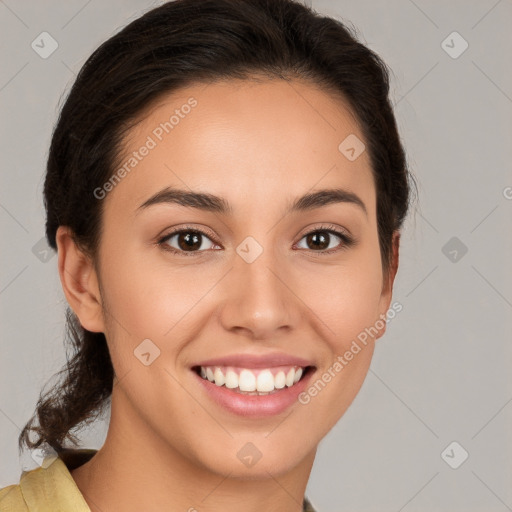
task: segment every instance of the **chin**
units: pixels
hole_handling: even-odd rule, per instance
[[[303,462],[305,458],[312,454],[312,460],[317,446],[312,447],[309,452],[304,451],[304,443],[296,442],[290,447],[283,446],[264,438],[262,433],[260,438],[256,436],[246,436],[243,441],[230,439],[231,447],[216,450],[208,449],[208,458],[203,460],[203,465],[210,471],[225,476],[229,474],[231,478],[236,478],[242,480],[266,480],[272,477],[276,478],[288,473]],[[253,440],[245,440],[248,438]]]

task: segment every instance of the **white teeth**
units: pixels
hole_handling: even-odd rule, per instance
[[[283,371],[279,371],[275,377],[274,380],[274,387],[277,389],[281,389],[285,387],[286,383],[286,377],[284,372]]]
[[[238,387],[238,380],[239,382],[238,376],[234,371],[230,370],[226,371],[225,386],[228,388],[233,389]]]
[[[256,378],[252,372],[245,369],[240,372],[239,379],[239,386],[238,386],[241,391],[246,391],[250,392],[256,390]]]
[[[225,383],[225,379],[223,374],[220,368],[216,368],[214,372],[214,375],[215,383],[217,386],[221,386]]]
[[[275,385],[274,381],[274,377],[270,370],[264,370],[260,372],[257,378],[257,392],[269,392],[274,390]]]
[[[293,385],[294,381],[295,372],[293,368],[289,370],[286,376],[286,378],[285,382],[287,387],[291,387]]]
[[[280,370],[274,375],[270,369],[264,369],[254,372],[248,369],[240,369],[239,373],[230,368],[208,367],[200,367],[200,373],[201,377],[213,382],[219,387],[224,385],[230,389],[247,394],[256,395],[260,394],[265,395],[287,387],[291,387],[299,381],[303,374],[303,368],[299,367],[291,367],[287,372]]]

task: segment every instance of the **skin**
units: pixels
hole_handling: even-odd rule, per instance
[[[89,462],[70,472],[92,511],[219,511],[223,510],[299,512],[318,444],[351,405],[367,374],[376,341],[385,331],[385,327],[306,405],[295,403],[281,415],[260,419],[242,418],[219,407],[208,398],[189,367],[202,360],[235,353],[257,354],[283,352],[311,360],[317,369],[313,382],[348,350],[353,340],[389,309],[398,261],[399,234],[395,232],[392,269],[386,277],[382,272],[376,217],[376,193],[367,151],[351,163],[337,148],[350,133],[364,140],[360,129],[344,102],[306,82],[264,81],[233,81],[197,84],[164,97],[144,116],[125,142],[125,156],[142,146],[155,127],[193,96],[199,104],[104,198],[103,233],[96,265],[73,244],[69,229],[61,225],[57,235],[60,277],[67,300],[85,328],[106,335],[115,373],[110,423],[105,444]],[[232,205],[233,215],[224,215],[171,204],[160,204],[135,212],[144,201],[167,185],[220,195]],[[357,194],[364,202],[368,215],[352,203],[335,203],[309,211],[284,215],[287,205],[306,192],[338,186]],[[216,237],[203,237],[200,250],[185,256],[170,253],[156,243],[160,237],[186,225],[211,231]],[[304,236],[326,223],[348,230],[357,241],[354,245],[325,255]],[[262,254],[250,265],[236,253],[237,246],[250,235],[264,248]],[[136,347],[147,337],[159,348],[161,354],[147,367],[133,354]],[[255,466],[248,468],[235,455],[249,441],[263,454]],[[331,234],[328,249],[343,247],[343,241]],[[166,243],[179,250],[177,235]]]

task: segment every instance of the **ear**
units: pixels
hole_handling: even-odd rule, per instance
[[[399,263],[399,253],[400,231],[394,231],[392,241],[392,256],[390,264],[390,268],[388,274],[384,279],[379,306],[380,319],[383,319],[384,325],[383,329],[379,329],[379,333],[376,337],[376,339],[381,337],[386,332],[386,314],[390,306],[392,298],[393,286]]]
[[[66,226],[59,226],[56,237],[58,256],[58,268],[63,291],[70,306],[78,318],[82,327],[91,332],[105,332],[101,298],[96,271],[90,258],[81,251],[74,242],[71,229]]]

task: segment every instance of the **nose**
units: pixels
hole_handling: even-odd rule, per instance
[[[272,250],[264,250],[252,263],[237,255],[232,268],[224,283],[226,300],[223,305],[220,316],[224,328],[229,331],[245,335],[253,339],[260,340],[275,339],[287,332],[296,328],[301,314],[301,302],[293,290],[293,274],[283,269],[283,262],[277,262]]]

